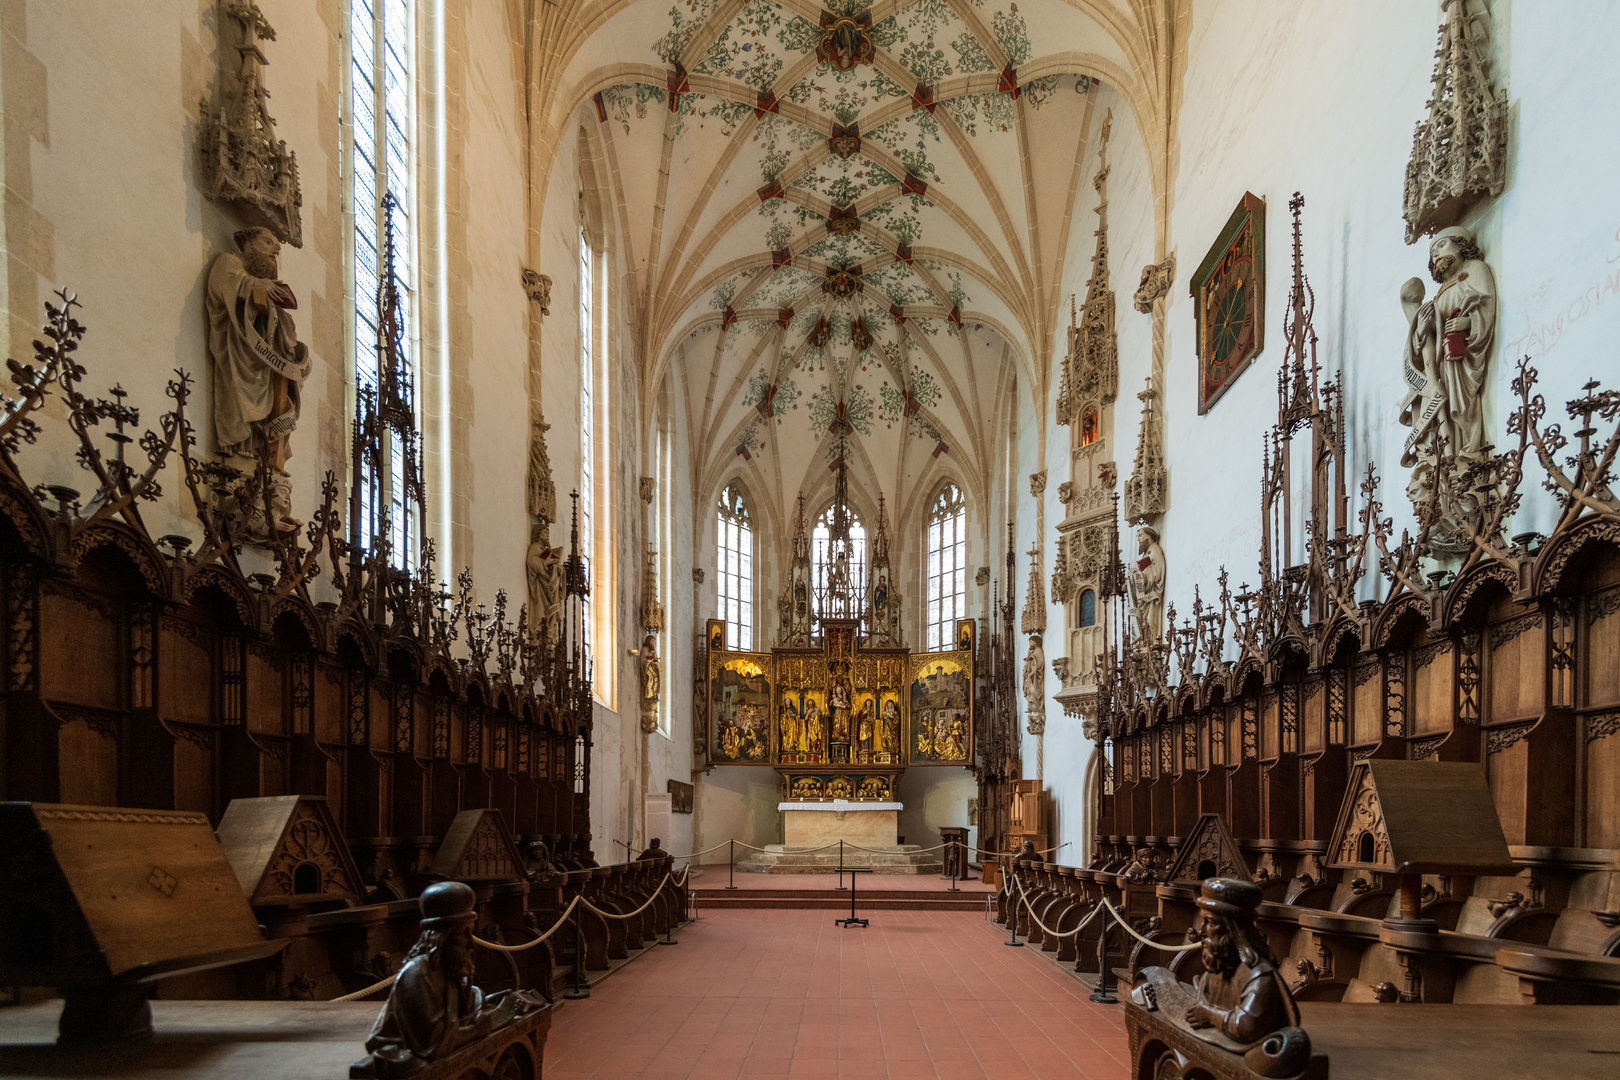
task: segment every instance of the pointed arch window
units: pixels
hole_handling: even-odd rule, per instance
[[[956,485],[947,483],[936,496],[930,508],[927,527],[926,596],[926,648],[931,651],[950,647],[954,640],[956,620],[966,616],[965,590],[966,546],[965,515],[965,499]]]
[[[418,360],[415,150],[412,144],[416,88],[414,6],[404,0],[353,0],[350,10],[347,168],[353,217],[352,252],[354,336],[354,373],[357,390],[375,395],[380,390],[378,304],[380,285],[392,270],[399,293],[399,314],[405,338],[398,343],[406,394],[414,399]],[[386,517],[396,564],[414,566],[418,527],[407,491],[405,447],[399,435],[391,434],[376,476],[369,467],[359,498],[361,540],[368,544]],[[384,193],[394,195],[395,265],[384,265]],[[421,404],[413,399],[407,403],[415,413]]]
[[[811,536],[812,546],[811,557],[814,612],[818,620],[826,614],[822,609],[832,569],[829,556],[834,507],[830,505],[817,517]],[[865,598],[866,544],[866,531],[858,514],[852,508],[848,512],[849,521],[850,553],[849,579],[851,597]],[[857,598],[857,612],[861,602]]]
[[[721,493],[717,510],[718,564],[717,584],[719,604],[719,617],[726,621],[727,648],[748,651],[754,649],[753,586],[753,533],[750,513],[741,491],[734,482]]]

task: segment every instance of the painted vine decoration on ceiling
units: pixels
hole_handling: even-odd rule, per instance
[[[1031,186],[1032,147],[1044,154],[1054,135],[1085,141],[1094,80],[1045,52],[1057,12],[1001,0],[916,0],[878,7],[865,0],[824,0],[810,7],[765,1],[680,0],[664,7],[642,55],[592,98],[639,292],[649,321],[647,364],[676,363],[686,372],[689,401],[701,402],[700,453],[706,471],[728,456],[773,453],[778,439],[823,438],[841,408],[850,435],[886,440],[860,454],[877,475],[894,462],[902,479],[928,464],[904,454],[910,438],[927,439],[939,453],[961,447],[970,472],[992,441],[997,414],[982,399],[1041,350],[1054,269],[1043,231],[1067,251],[1068,222],[1053,216],[1069,181],[1046,167]],[[776,480],[798,485],[779,470],[799,455],[778,455]]]

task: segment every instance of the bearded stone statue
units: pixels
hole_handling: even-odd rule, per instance
[[[369,1056],[352,1066],[350,1076],[388,1080],[415,1075],[436,1061],[545,1004],[542,999],[523,990],[485,995],[471,981],[473,972],[472,931],[476,894],[467,884],[451,881],[432,884],[421,895],[420,937],[409,953],[365,1043]]]
[[[237,231],[234,238],[240,253],[223,252],[215,259],[208,278],[205,301],[209,325],[208,347],[213,373],[214,428],[219,452],[227,457],[254,459],[263,450],[271,473],[270,521],[265,520],[262,497],[245,490],[241,500],[251,536],[263,540],[271,529],[294,532],[302,523],[291,517],[290,478],[284,467],[291,455],[290,438],[299,418],[301,390],[312,369],[306,345],[299,341],[291,313],[298,305],[293,291],[279,279],[280,241],[267,228],[257,227]],[[237,463],[245,474],[254,475],[257,461]]]

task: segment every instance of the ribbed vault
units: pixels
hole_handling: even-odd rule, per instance
[[[577,125],[626,264],[645,418],[665,373],[678,368],[692,443],[695,493],[701,498],[739,474],[771,519],[784,520],[794,497],[827,489],[828,434],[841,407],[853,433],[850,463],[854,485],[889,495],[902,522],[940,473],[951,475],[975,497],[985,494],[1011,414],[1046,399],[1053,352],[1068,308],[1060,287],[1088,167],[1083,152],[1101,92],[1133,115],[1145,146],[1161,145],[1163,3],[1044,0],[829,0],[829,8],[804,0],[635,0],[617,5],[544,4],[529,56],[545,87],[534,160],[542,180],[553,147]],[[1156,189],[1164,164],[1151,150],[1146,155]]]

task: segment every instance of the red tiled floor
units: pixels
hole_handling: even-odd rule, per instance
[[[570,1002],[556,1014],[546,1047],[545,1080],[1061,1080],[1126,1080],[1125,1037],[1119,1007],[1091,1004],[1082,985],[1027,949],[1009,949],[980,913],[875,911],[868,929],[836,927],[828,911],[736,909],[710,911],[678,932],[679,947],[658,949],[595,988],[589,1000]]]

